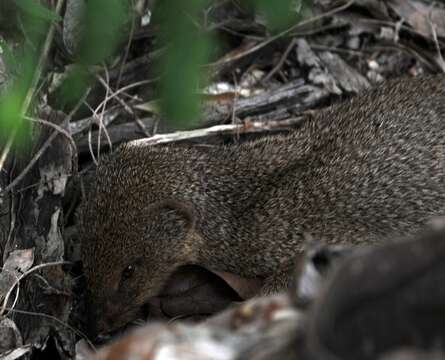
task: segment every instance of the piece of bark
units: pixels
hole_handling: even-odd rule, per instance
[[[433,34],[432,31],[434,30],[438,36],[444,38],[445,36],[445,9],[433,4],[427,4],[423,2],[415,0],[391,0],[387,2],[387,6],[396,13],[406,22],[414,28],[418,32],[428,38],[432,38]]]
[[[64,135],[57,135],[35,165],[13,191],[24,190],[14,193],[17,204],[17,224],[7,251],[7,255],[11,249],[19,249],[34,248],[35,260],[35,265],[64,261],[64,241],[61,228],[63,223],[62,206],[62,199],[67,179],[72,174],[72,151],[70,143]],[[33,312],[34,315],[12,312],[13,318],[24,337],[24,344],[36,348],[44,348],[50,336],[54,336],[55,342],[61,354],[72,355],[74,350],[74,334],[62,322],[67,322],[71,307],[70,289],[71,285],[69,277],[62,269],[61,264],[43,268],[26,277],[20,285],[20,294],[18,303],[14,310]],[[14,173],[15,177],[26,166],[32,157],[48,139],[48,134],[54,132],[53,128],[40,128],[39,136],[28,154],[22,154],[21,163]],[[56,124],[61,124],[65,115],[59,112],[54,112],[49,109],[41,113],[41,117]],[[55,321],[47,316],[56,318],[60,321]]]
[[[11,295],[20,278],[32,265],[34,261],[34,253],[33,249],[28,249],[24,250],[18,250],[12,251],[6,259],[4,264],[0,273],[0,316],[7,312],[5,308],[13,303]]]
[[[310,82],[322,88],[326,94],[341,95],[343,90],[337,85],[335,78],[331,75],[318,56],[313,52],[308,43],[305,39],[301,38],[297,40],[296,47],[297,60],[301,67],[307,68],[308,74],[308,78]]]
[[[217,360],[244,359],[256,360],[278,358],[288,360],[297,359],[297,340],[304,324],[304,317],[292,307],[289,298],[285,295],[262,298],[257,298],[228,310],[204,323],[196,325],[185,324],[178,322],[166,324],[153,324],[132,332],[127,336],[105,347],[92,357],[91,360],[109,360],[118,358],[124,360],[137,358],[142,360],[146,360],[160,357],[187,360],[213,359]]]
[[[25,359],[29,358],[29,356],[25,357],[24,355],[28,355],[31,351],[30,347],[18,347],[13,350],[6,353],[0,354],[2,360],[8,360]]]
[[[21,334],[18,329],[16,325],[12,320],[7,318],[3,318],[0,322],[0,358],[4,359],[3,358],[6,354],[16,349],[21,347],[23,344],[23,340]]]
[[[123,106],[114,106],[101,113],[97,115],[102,117],[102,126],[108,127],[112,122],[118,118],[122,118],[128,114],[126,110],[125,110]],[[71,135],[75,137],[78,134],[86,130],[93,124],[97,124],[98,120],[92,116],[69,123],[69,130]]]
[[[319,56],[322,62],[329,72],[335,79],[337,83],[337,85],[347,93],[351,93],[356,94],[361,92],[367,89],[371,86],[368,80],[355,69],[347,64],[341,57],[334,53],[325,51],[320,53]]]
[[[233,115],[241,119],[252,115],[263,114],[281,109],[289,110],[289,114],[296,114],[301,113],[306,109],[314,107],[325,99],[324,94],[320,95],[317,88],[311,85],[306,84],[300,78],[275,88],[266,90],[262,93],[254,95],[249,97],[236,99],[229,97],[225,100],[218,100],[213,104],[208,102],[204,105],[202,117],[206,120],[206,124],[210,125],[217,124],[221,124],[231,119]]]

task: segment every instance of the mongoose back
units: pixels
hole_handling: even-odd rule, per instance
[[[318,112],[299,129],[287,135],[271,137],[239,145],[223,146],[207,149],[179,146],[156,147],[130,144],[122,146],[98,166],[96,182],[82,210],[81,232],[84,269],[90,293],[90,307],[95,310],[92,320],[98,332],[112,330],[134,319],[147,299],[156,294],[174,270],[183,264],[197,264],[211,270],[229,272],[245,277],[265,278],[264,292],[286,288],[294,256],[301,251],[305,234],[334,243],[366,244],[382,240],[394,234],[412,234],[435,216],[445,215],[445,76],[425,76],[415,78],[390,81],[365,93]]]

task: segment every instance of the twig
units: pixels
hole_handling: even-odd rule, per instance
[[[95,109],[99,109],[103,107],[105,103],[116,97],[118,95],[132,88],[152,83],[160,79],[156,78],[154,79],[144,80],[130,84],[110,94],[108,98],[104,99]],[[85,130],[90,124],[94,117],[93,115],[88,118],[78,120],[74,123],[70,124],[71,132],[74,135],[79,133]],[[103,122],[105,127],[109,125],[121,114],[120,107],[116,106],[111,109],[104,111],[108,112],[107,118],[105,118]],[[92,114],[94,111],[88,104],[84,104],[91,110]],[[109,120],[105,119],[109,118]]]
[[[152,83],[160,79],[156,78],[154,79],[144,80],[130,84],[117,90],[103,100],[97,107],[97,108],[101,108],[102,107],[108,102],[112,99],[116,97],[120,94],[132,88]]]
[[[122,105],[129,114],[133,115],[133,111],[131,107],[123,100],[119,97],[118,96],[114,96],[118,102]],[[96,77],[99,81],[106,89],[109,88],[109,87],[107,83],[101,76],[97,75],[96,76]],[[105,106],[108,101],[109,97],[107,96],[104,101],[102,101],[98,107],[97,106],[96,110],[96,112],[100,105],[101,106]]]
[[[56,129],[48,138],[47,140],[33,157],[20,174],[16,177],[14,179],[4,190],[0,192],[0,196],[12,190],[26,175],[29,171],[39,159],[45,151],[52,143],[52,142],[59,133]],[[88,88],[84,95],[72,110],[67,116],[60,126],[62,127],[68,125],[72,118],[79,108],[82,105],[90,90]]]
[[[11,306],[12,309],[14,309],[17,304],[19,298],[20,292],[20,284],[17,284],[17,289],[14,300]],[[7,316],[9,313],[9,312],[5,315]]]
[[[393,21],[387,21],[379,19],[363,18],[359,18],[355,20],[359,23],[370,24],[374,25],[375,24],[381,26],[387,26],[391,27],[394,26],[394,30],[397,31],[403,30],[413,34],[415,34],[426,39],[429,39],[425,34],[407,25],[403,25],[403,22],[400,21],[396,23]],[[444,47],[444,42],[440,41],[440,39],[438,39],[439,44]]]
[[[39,181],[38,181],[29,185],[16,189],[15,190],[16,193],[19,193],[36,187],[42,184],[48,184],[53,180],[41,180]],[[62,179],[65,176],[55,176],[51,178],[54,180]],[[75,174],[68,174],[69,176],[73,176]],[[78,173],[82,175],[82,171]]]
[[[11,243],[15,228],[17,214],[16,213],[15,205],[16,205],[15,199],[11,196],[9,209],[10,219],[8,235],[6,242],[4,245],[3,254],[3,263],[5,263],[10,251],[10,243]]]
[[[92,144],[92,139],[91,124],[88,131],[88,145],[91,157],[93,161],[96,166],[98,165],[98,162],[96,156],[95,156]]]
[[[3,171],[4,164],[7,158],[12,147],[13,142],[17,131],[17,127],[15,127],[12,131],[10,135],[3,151],[0,158],[0,172]]]
[[[54,131],[48,138],[46,141],[32,158],[21,173],[16,177],[14,179],[4,190],[3,193],[6,193],[15,187],[27,174],[30,170],[40,158],[46,150],[52,143],[52,142],[58,134],[59,133],[58,131]]]
[[[49,121],[43,119],[28,117],[30,116],[25,116],[24,118],[29,121],[38,123],[51,127],[56,130],[63,135],[68,139],[72,147],[74,152],[77,152],[77,147],[75,142],[73,138],[69,132],[60,126]]]
[[[441,50],[438,39],[437,34],[436,26],[437,26],[432,20],[432,8],[428,13],[428,22],[430,26],[433,39],[436,49],[436,51],[438,55],[438,64],[442,72],[445,72],[445,62],[442,55]]]
[[[92,115],[88,117],[81,119],[69,124],[70,128],[70,132],[73,136],[77,134],[82,132],[90,126],[91,122],[95,121]],[[106,111],[105,120],[104,118],[105,125],[109,125],[111,123],[122,114],[121,108],[118,106],[114,106]],[[85,102],[84,105],[88,107],[92,114],[94,110],[89,104]]]
[[[98,140],[97,153],[97,157],[98,163],[100,160],[100,147],[102,130],[103,128],[106,133],[107,131],[103,124],[103,120],[106,107],[106,103],[105,102],[100,115],[98,118],[99,122],[98,137],[97,142]],[[106,97],[107,99],[111,89],[109,85],[110,83],[110,78],[107,66],[105,64],[104,66],[104,70],[106,78]],[[91,135],[91,128],[90,126],[90,132],[89,132]]]
[[[121,82],[122,76],[126,62],[128,58],[129,52],[134,35],[135,25],[135,16],[136,15],[132,14],[131,22],[131,26],[129,35],[125,50],[125,53],[120,67],[116,84],[116,88],[119,88]],[[131,5],[133,9],[134,7],[134,0],[131,0]]]
[[[21,358],[24,358],[24,355],[32,351],[32,345],[30,344],[26,344],[28,345],[19,346],[5,352],[2,352],[2,359],[5,360],[13,360]]]
[[[112,142],[102,118],[102,123],[97,115],[98,107],[94,110],[85,100],[84,103],[92,113],[92,115],[89,119],[88,140],[89,151],[92,158],[96,166],[98,165],[98,162],[94,153],[92,145],[92,127],[91,129],[92,124],[97,124],[99,127],[104,126],[104,133],[106,137],[109,147],[112,148]]]
[[[48,314],[28,311],[24,310],[19,310],[11,308],[6,308],[6,310],[7,310],[14,313],[41,317],[53,320],[59,324],[69,329],[79,336],[84,339],[93,350],[96,351],[96,347],[94,345],[90,340],[86,334],[67,323],[59,319],[54,316]]]
[[[314,50],[325,51],[329,51],[335,53],[351,55],[351,56],[364,57],[368,54],[372,53],[372,51],[370,50],[363,50],[365,49],[358,50],[354,50],[345,48],[330,46],[323,45],[310,42],[309,43],[310,48]]]
[[[63,261],[58,261],[56,262],[50,262],[37,265],[33,267],[24,273],[19,277],[17,278],[8,291],[5,296],[3,302],[2,306],[0,310],[0,316],[4,316],[3,315],[6,309],[9,298],[10,297],[12,292],[16,286],[20,283],[20,281],[33,272],[46,267],[63,265],[70,264],[71,264],[71,262]]]
[[[235,89],[233,98],[232,107],[231,122],[232,124],[236,124],[236,112],[238,96],[238,85],[236,77],[234,73],[232,73],[233,80]],[[239,141],[240,136],[239,132],[236,132],[235,136],[236,141]]]
[[[327,12],[313,17],[304,21],[300,22],[277,34],[250,48],[231,57],[222,59],[212,63],[206,64],[205,67],[209,67],[220,66],[224,65],[228,63],[246,56],[259,50],[282,37],[287,35],[291,32],[301,27],[320,20],[326,17],[331,16],[348,8],[355,3],[355,0],[350,0],[345,4],[331,10]]]
[[[213,135],[235,134],[240,133],[251,133],[264,131],[272,129],[280,129],[287,128],[298,125],[303,121],[303,117],[294,118],[288,119],[284,122],[280,120],[267,122],[250,122],[247,124],[234,124],[218,125],[207,128],[185,131],[180,131],[172,133],[155,135],[149,138],[146,138],[134,140],[127,144],[131,146],[140,146],[161,144],[203,137]]]
[[[396,44],[392,46],[391,45],[381,46],[382,45],[373,46],[373,50],[376,51],[388,51],[388,50],[392,51],[396,50],[399,51],[401,50],[411,54],[418,61],[423,65],[427,67],[428,69],[433,70],[437,69],[437,62],[433,59],[434,61],[430,60],[430,58],[419,52],[415,49],[411,47],[406,46],[399,42],[399,43]]]
[[[261,81],[263,84],[269,80],[275,73],[281,69],[285,62],[289,54],[296,44],[297,40],[296,38],[293,38],[283,54],[278,62],[274,67]]]
[[[144,124],[140,119],[138,115],[136,113],[134,116],[134,120],[141,130],[145,135],[145,136],[150,137],[151,135],[148,130],[146,126]],[[112,150],[112,148],[109,149]]]
[[[126,89],[130,88],[130,85],[118,90],[111,95],[113,96],[109,96],[109,92],[110,88],[108,84],[109,80],[108,74],[106,71],[107,81],[106,81],[99,76],[96,77],[102,85],[106,88],[106,96],[104,100],[97,106],[93,113],[93,117],[97,116],[98,109],[102,107],[102,116],[98,118],[99,122],[98,141],[97,147],[98,145],[97,159],[92,152],[91,135],[91,128],[89,129],[88,138],[90,152],[92,156],[93,162],[97,165],[100,160],[100,146],[101,142],[100,139],[101,129],[103,128],[106,134],[109,145],[112,151],[112,143],[109,135],[106,128],[103,123],[103,114],[105,110],[108,101],[113,98],[123,106],[126,111],[134,117],[136,123],[141,129],[145,135],[148,135],[146,128],[138,118],[131,107],[122,99],[117,95],[122,92]],[[138,82],[139,84],[152,82],[150,80]],[[136,85],[130,84],[134,86]]]

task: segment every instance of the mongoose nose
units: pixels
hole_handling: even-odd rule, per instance
[[[86,333],[90,340],[100,343],[106,341],[110,335],[110,331],[113,327],[113,319],[104,317],[103,311],[90,311],[89,313],[88,320],[87,329]]]
[[[99,334],[98,322],[96,320],[97,317],[90,312],[88,312],[87,323],[86,327],[85,332],[87,336],[91,341],[95,341]]]
[[[96,299],[89,294],[88,293],[87,300],[87,322],[86,333],[89,338],[94,341],[100,341],[100,337],[102,337],[107,333],[110,328],[110,320],[105,316],[107,313],[107,306],[106,302]]]

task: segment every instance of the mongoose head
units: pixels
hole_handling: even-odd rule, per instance
[[[159,199],[160,193],[158,188],[151,190],[151,186],[144,182],[144,175],[138,173],[136,168],[118,163],[118,155],[98,167],[96,174],[96,182],[86,201],[82,205],[80,213],[80,235],[82,247],[82,260],[88,289],[87,306],[89,313],[88,320],[89,334],[96,335],[106,333],[117,329],[139,317],[143,305],[152,297],[156,295],[177,267],[193,261],[195,243],[193,238],[194,220],[193,210],[183,202],[169,198]]]

